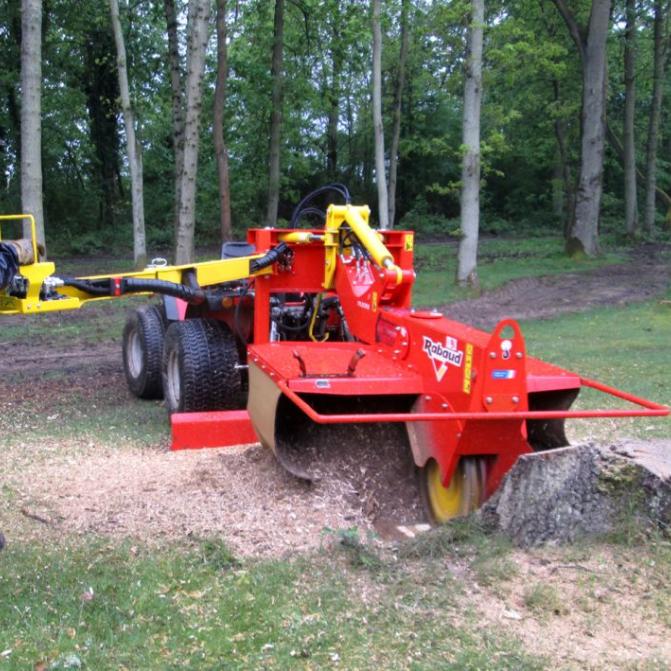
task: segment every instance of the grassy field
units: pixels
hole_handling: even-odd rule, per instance
[[[545,321],[527,322],[522,325],[530,353],[591,378],[667,405],[671,405],[671,385],[668,380],[671,363],[670,337],[671,329],[671,294],[667,293],[666,298],[621,308],[606,308]],[[599,425],[594,422],[589,422],[578,428],[578,435],[603,435],[605,430],[611,435],[632,435],[642,438],[671,437],[671,424],[668,419],[651,421],[641,420],[620,420]],[[619,402],[591,390],[583,390],[580,403],[584,407],[598,405],[612,408]]]
[[[236,557],[220,539],[185,537],[179,542],[46,533],[41,541],[16,541],[4,518],[14,493],[0,481],[0,527],[11,540],[0,554],[0,671],[7,669],[343,669],[474,670],[491,669],[668,669],[671,662],[671,543],[664,535],[647,535],[629,526],[614,536],[570,547],[518,551],[501,538],[486,535],[473,521],[459,522],[404,543],[389,544],[365,537],[356,529],[325,529],[323,550],[269,561]],[[671,386],[668,382],[671,305],[655,301],[522,324],[530,353],[628,390],[671,405]],[[107,383],[103,378],[83,389],[69,383],[68,373],[56,370],[42,376],[35,386],[47,386],[49,393],[36,393],[28,384],[24,395],[3,405],[0,433],[17,461],[47,460],[57,441],[92,442],[122,451],[128,444],[144,449],[168,438],[161,404],[123,400],[106,405]],[[87,320],[55,316],[49,321],[2,325],[0,340],[6,347],[26,340],[68,342],[78,347],[118,339],[126,309],[117,303],[110,311],[94,308]],[[481,266],[484,287],[491,288],[511,277],[576,270],[542,238],[530,244],[492,239],[482,249],[492,257]],[[578,422],[569,429],[575,439],[618,436],[670,437],[670,421]],[[452,285],[453,269],[442,261],[446,250],[434,245],[419,249],[419,302],[432,302]],[[624,258],[613,249],[605,258],[579,266],[585,269]],[[587,393],[582,403],[592,406],[602,400]],[[93,405],[97,412],[78,410]]]
[[[479,245],[478,272],[482,290],[492,290],[510,280],[522,277],[559,274],[567,272],[582,272],[620,262],[626,257],[623,249],[608,241],[604,242],[604,252],[599,258],[574,260],[568,258],[555,237],[548,236],[526,239],[502,238],[484,238]],[[455,285],[456,267],[456,242],[417,245],[415,257],[417,277],[413,292],[416,305],[441,305],[451,301],[472,297],[473,290],[461,288]]]

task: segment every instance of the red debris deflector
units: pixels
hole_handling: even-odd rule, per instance
[[[364,395],[419,394],[424,392],[423,379],[406,362],[381,354],[368,344],[349,342],[324,343],[299,342],[288,346],[282,342],[250,346],[249,351],[250,361],[257,365],[279,385],[280,380],[286,381],[290,388],[298,393],[311,393],[343,395]],[[353,362],[353,357],[357,359],[352,373],[348,375],[348,368]],[[300,361],[305,368],[305,375],[302,374]],[[359,351],[363,352],[361,356],[355,357]]]
[[[185,413],[176,413],[171,416],[172,438],[171,450],[197,449],[206,448],[228,447],[259,442],[248,413],[245,409],[244,410],[220,411]]]

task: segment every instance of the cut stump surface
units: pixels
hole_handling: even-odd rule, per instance
[[[600,536],[611,533],[631,522],[642,527],[668,529],[671,522],[671,439],[650,442],[628,441],[610,445],[585,444],[521,456],[495,494],[481,509],[480,514],[487,525],[502,532],[521,547],[570,542],[586,536]]]

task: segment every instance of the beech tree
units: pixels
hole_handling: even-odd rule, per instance
[[[389,215],[389,205],[385,164],[384,133],[382,115],[382,80],[381,71],[382,41],[380,15],[380,0],[372,0],[372,27],[373,37],[372,60],[372,79],[373,83],[372,92],[375,165],[376,184],[378,199],[378,214],[380,227],[387,230],[390,226]]]
[[[392,136],[389,163],[388,208],[389,212],[388,221],[390,227],[394,227],[396,210],[396,194],[401,126],[403,90],[405,83],[405,74],[409,43],[409,18],[410,0],[402,0],[401,4],[400,25],[400,46],[398,67],[394,99]]]
[[[224,138],[224,112],[226,96],[226,85],[228,72],[227,49],[226,0],[217,0],[216,30],[217,34],[217,72],[214,101],[213,124],[213,138],[217,163],[221,241],[231,240],[233,236],[231,218],[229,167],[227,149]]]
[[[210,0],[191,0],[187,33],[187,69],[185,106],[184,149],[180,188],[180,207],[175,256],[178,264],[190,263],[193,259],[194,251],[196,182],[198,166],[200,115],[202,107],[202,89],[206,49],[209,37],[208,23],[210,12]]]
[[[635,105],[636,101],[635,88],[636,73],[635,69],[636,59],[636,0],[626,0],[626,17],[624,61],[625,108],[624,113],[624,186],[625,208],[625,230],[630,235],[634,235],[638,228],[638,208],[636,174],[635,115]]]
[[[21,113],[20,117],[21,137],[21,205],[23,212],[34,215],[36,223],[36,233],[39,242],[44,246],[45,240],[43,200],[42,157],[41,91],[42,83],[42,58],[41,51],[42,29],[42,0],[22,0],[21,5]],[[30,237],[30,228],[26,221],[23,236]]]
[[[126,51],[119,13],[119,5],[118,0],[109,0],[112,27],[117,51],[117,62],[120,96],[126,134],[127,146],[127,152],[131,177],[131,194],[133,229],[134,266],[139,269],[146,265],[147,259],[144,213],[142,147],[136,136],[134,111],[131,104],[127,68]]]
[[[580,56],[583,77],[582,89],[580,169],[574,209],[571,217],[566,245],[567,252],[571,255],[583,253],[589,256],[596,256],[599,252],[599,225],[603,183],[603,167],[605,146],[607,73],[606,42],[609,24],[611,4],[610,0],[592,0],[588,26],[581,26],[565,0],[553,0],[566,25]]]
[[[219,34],[227,33],[207,54],[201,102],[207,109],[196,166],[193,161],[184,169],[184,125],[186,120],[187,26],[191,34],[199,1],[161,0],[156,3],[119,1],[136,134],[141,130],[146,245],[166,246],[175,243],[184,178],[191,179],[193,200],[187,208],[195,222],[196,199],[199,243],[208,244],[228,235],[223,218],[230,207],[233,230],[267,221],[270,191],[271,224],[302,195],[329,180],[348,184],[355,200],[373,205],[378,219],[378,187],[386,170],[388,222],[435,238],[452,232],[460,212],[463,137],[464,46],[469,2],[380,2],[380,128],[384,128],[385,153],[379,153],[377,168],[372,110],[373,2],[248,0],[245,4],[219,1]],[[587,250],[598,248],[598,193],[603,189],[609,222],[620,218],[632,230],[636,189],[631,180],[632,168],[637,180],[641,228],[644,226],[646,180],[655,179],[657,217],[663,212],[671,223],[671,120],[659,81],[668,96],[668,0],[553,0],[553,2],[521,1],[487,6],[486,59],[482,66],[487,89],[480,130],[482,172],[479,232],[520,230],[527,225],[557,236],[564,232],[573,248],[584,252],[580,222],[596,230]],[[21,30],[35,2],[5,2],[0,12],[0,208],[19,212],[32,168],[39,168],[41,152],[43,214],[38,225],[48,221],[47,240],[70,252],[92,253],[130,240],[132,190],[126,155],[117,51],[110,22],[110,0],[51,1],[42,8],[41,49],[41,130],[39,113],[22,123],[22,91],[26,92],[23,116],[38,108],[30,102],[30,86],[22,85],[21,52],[32,44],[30,27]],[[600,122],[607,115],[606,136],[614,151],[603,155]],[[39,56],[24,59],[23,77],[39,66]],[[226,205],[225,170],[219,169],[229,160],[230,203]],[[656,148],[656,163],[648,168],[648,149]],[[656,119],[656,141],[652,142],[650,121]],[[604,45],[610,69],[598,55]],[[608,99],[595,94],[608,86]],[[34,151],[41,132],[41,151]]]
[[[184,154],[184,103],[183,80],[179,46],[177,18],[175,0],[164,0],[164,11],[168,41],[168,57],[170,76],[172,123],[172,142],[174,158],[174,220],[175,242],[177,237],[181,204],[181,188]],[[192,13],[195,6],[192,2],[189,6],[189,23],[193,20]]]
[[[656,210],[655,206],[657,159],[657,147],[659,140],[659,129],[662,107],[666,54],[668,47],[668,34],[669,14],[671,3],[660,0],[655,0],[654,5],[653,38],[653,83],[649,117],[646,153],[645,182],[645,203],[644,226],[647,231],[652,231],[654,227]]]
[[[279,201],[280,179],[280,162],[283,90],[283,62],[284,0],[275,0],[273,43],[271,68],[272,84],[272,95],[270,127],[269,162],[268,191],[266,219],[266,226],[276,226]]]
[[[461,188],[461,237],[458,256],[457,281],[460,285],[477,287],[479,283],[477,272],[477,256],[480,215],[480,178],[481,174],[480,151],[480,126],[482,87],[482,70],[484,11],[484,0],[471,0],[471,12],[467,37],[463,110],[463,150]]]

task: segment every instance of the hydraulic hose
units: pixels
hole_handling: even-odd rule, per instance
[[[319,196],[328,193],[337,193],[342,197],[346,204],[351,203],[351,197],[348,189],[344,184],[338,183],[332,183],[321,187],[311,192],[302,199],[294,209],[290,222],[290,228],[296,228],[299,220],[304,212],[309,209],[314,209],[308,206],[309,203]]]
[[[77,278],[60,278],[64,286],[68,286],[93,296],[119,296],[132,293],[153,293],[171,296],[183,300],[192,305],[200,305],[210,300],[217,302],[217,295],[199,287],[157,279],[148,279],[129,277],[112,277],[92,280]],[[250,262],[250,274],[252,275],[279,261],[291,251],[287,243],[281,242],[262,256]],[[0,280],[2,276],[2,249],[0,245]],[[10,268],[10,281],[13,276],[11,268],[16,268],[16,262]],[[4,287],[0,281],[0,290]],[[12,252],[11,247],[8,254]],[[10,261],[15,258],[11,256]]]
[[[260,258],[255,259],[250,262],[250,273],[254,274],[265,268],[274,264],[290,251],[288,244],[281,242],[270,250]]]
[[[207,300],[207,293],[202,289],[189,287],[185,285],[156,279],[124,278],[108,278],[96,280],[89,280],[73,278],[62,278],[63,285],[72,287],[94,296],[112,296],[133,293],[154,293],[172,296],[179,298],[191,304],[197,305],[201,304]]]
[[[183,284],[179,284],[161,280],[149,280],[134,278],[126,278],[122,280],[122,290],[126,293],[143,293],[150,292],[172,296],[183,300],[193,305],[198,305],[204,303],[207,299],[207,292],[200,288],[192,288]]]

